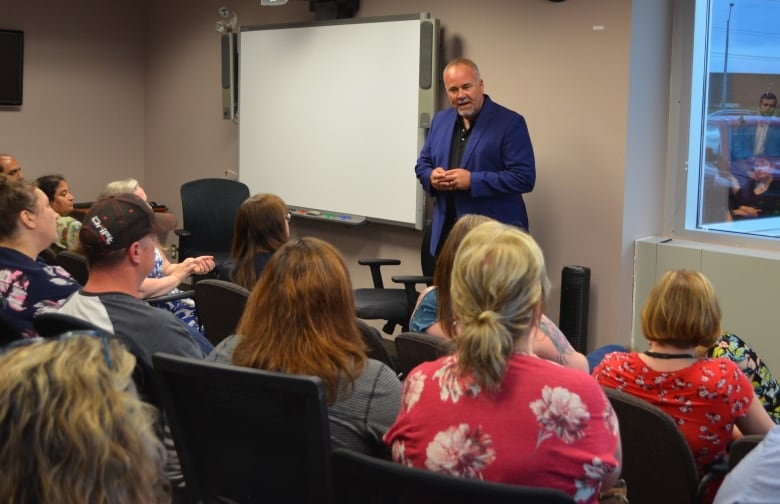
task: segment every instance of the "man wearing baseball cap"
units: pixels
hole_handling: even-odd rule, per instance
[[[82,289],[71,296],[61,307],[60,312],[85,319],[125,341],[131,341],[141,354],[136,356],[151,365],[154,352],[162,352],[201,359],[204,355],[182,322],[170,312],[153,307],[139,298],[139,286],[151,271],[154,264],[155,234],[158,230],[154,212],[142,199],[132,194],[121,194],[104,198],[95,202],[84,218],[79,239],[90,268],[88,280]]]

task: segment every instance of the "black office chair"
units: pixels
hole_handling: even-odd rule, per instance
[[[269,502],[332,503],[331,448],[324,386],[320,378],[285,374],[192,359],[157,353],[153,358],[155,372],[160,381],[163,403],[179,457],[191,502],[235,502],[240,503]]]
[[[367,348],[366,353],[368,357],[382,362],[395,371],[396,365],[383,341],[379,331],[362,320],[358,319],[358,325]]]
[[[397,370],[402,378],[406,377],[412,369],[423,362],[432,361],[449,354],[455,351],[455,342],[441,337],[418,332],[407,331],[399,334],[395,337],[394,341],[398,364]]]
[[[213,344],[217,345],[228,336],[234,334],[238,323],[243,313],[250,291],[239,285],[226,281],[215,279],[204,279],[194,284],[195,300],[198,318],[204,330],[206,338]]]
[[[728,461],[728,470],[730,471],[764,439],[765,435],[744,435],[734,441],[729,450]]]
[[[33,319],[33,326],[38,334],[42,337],[47,338],[55,337],[65,332],[79,330],[94,330],[104,332],[100,327],[86,320],[70,315],[53,311],[48,311],[36,314]]]
[[[696,463],[688,443],[677,426],[675,420],[659,408],[643,400],[629,394],[610,388],[603,388],[619,420],[622,449],[622,470],[621,477],[626,481],[630,503],[635,504],[690,504],[699,501],[699,480]]]
[[[33,319],[33,327],[40,336],[46,338],[53,338],[69,331],[90,330],[105,334],[110,337],[116,337],[110,332],[104,330],[90,321],[67,314],[54,311],[47,311],[36,314]],[[145,362],[142,358],[143,353],[133,341],[121,339],[127,350],[136,357],[136,365],[132,377],[139,395],[149,403],[161,408],[158,389],[155,377],[152,372],[151,363]]]
[[[250,195],[248,186],[239,181],[217,178],[207,178],[188,182],[182,185],[180,189],[182,208],[183,229],[174,230],[179,238],[178,260],[203,255],[213,255],[217,261],[229,260],[235,218],[239,207]]]
[[[43,261],[47,264],[51,266],[58,266],[57,254],[63,249],[60,249],[53,244],[45,249],[39,254],[38,259]]]
[[[494,483],[476,479],[451,476],[425,470],[412,468],[386,460],[343,449],[336,449],[333,453],[333,470],[335,481],[337,502],[345,504],[363,504],[367,503],[386,504],[394,503],[459,504],[469,504],[479,502],[494,504],[508,503],[571,504],[575,502],[572,497],[559,490]]]
[[[68,272],[75,281],[82,285],[85,285],[89,276],[89,268],[86,257],[82,254],[69,250],[62,250],[57,255],[57,263]]]
[[[421,246],[421,263],[422,275],[398,275],[391,277],[394,283],[403,284],[404,288],[385,288],[383,280],[381,266],[401,265],[400,259],[359,259],[358,264],[369,266],[371,272],[373,287],[355,289],[354,294],[357,317],[363,319],[372,319],[387,320],[382,330],[388,334],[393,334],[396,326],[400,325],[403,331],[409,331],[409,321],[419,295],[416,286],[420,284],[431,285],[433,272],[433,260],[429,253],[431,230],[429,226],[423,234]]]

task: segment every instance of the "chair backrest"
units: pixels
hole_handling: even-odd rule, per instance
[[[402,377],[406,377],[412,369],[423,362],[432,361],[449,354],[455,350],[455,345],[453,341],[425,333],[408,331],[400,333],[396,336],[394,341],[398,362],[397,370]]]
[[[659,408],[641,399],[614,389],[603,388],[619,420],[622,449],[622,477],[627,483],[628,494],[632,504],[658,503],[673,504],[689,504],[696,501],[699,481],[695,460],[688,444],[673,418]]]
[[[57,254],[63,249],[56,250],[54,244],[41,251],[38,257],[43,260],[46,264],[54,266],[58,265]]]
[[[383,342],[381,335],[377,329],[371,326],[362,320],[357,319],[358,325],[367,348],[367,356],[384,363],[392,369],[396,370],[396,364],[393,360]]]
[[[63,250],[57,254],[57,263],[63,268],[81,285],[85,285],[89,276],[89,269],[86,257],[82,254],[69,250]]]
[[[329,430],[324,385],[318,377],[291,375],[198,360],[157,353],[153,356],[154,368],[160,382],[164,408],[172,432],[191,502],[208,502],[220,499],[229,499],[238,503],[263,502],[332,502]]]
[[[54,338],[67,331],[90,330],[98,331],[113,337],[113,334],[86,320],[70,315],[53,311],[37,313],[33,319],[33,327],[40,336],[46,338]],[[121,339],[127,350],[136,357],[136,366],[133,373],[133,379],[138,393],[148,402],[160,408],[159,392],[156,382],[156,378],[153,374],[151,363],[146,362],[140,357],[144,354],[132,340]]]
[[[729,470],[733,469],[739,462],[763,440],[765,436],[763,435],[744,435],[734,441],[729,450]]]
[[[244,183],[234,180],[218,178],[205,178],[184,183],[180,188],[183,228],[191,234],[185,239],[181,238],[179,259],[201,255],[213,255],[222,259],[229,258],[235,220],[239,206],[250,196],[249,189]]]
[[[333,468],[337,502],[346,504],[359,503],[424,503],[428,504],[481,502],[494,504],[509,503],[545,503],[570,504],[575,502],[572,497],[558,490],[493,483],[470,478],[451,476],[425,470],[410,468],[400,464],[344,449],[335,449],[333,455]]]
[[[213,344],[216,345],[228,336],[235,333],[236,327],[243,313],[250,291],[239,285],[227,281],[215,279],[204,279],[194,284],[195,300],[198,318],[203,327],[206,338]]]
[[[47,312],[40,312],[33,317],[33,326],[38,334],[42,337],[46,338],[50,338],[58,336],[64,332],[78,330],[95,330],[105,332],[96,325],[86,320],[70,315],[52,311]]]

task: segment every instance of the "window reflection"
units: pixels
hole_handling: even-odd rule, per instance
[[[702,122],[694,127],[702,133],[691,135],[691,139],[699,143],[698,187],[689,187],[689,195],[698,199],[696,228],[780,237],[780,117],[776,117],[777,96],[780,92],[780,22],[780,2],[769,0],[697,0],[697,10],[705,8],[708,22],[694,37],[706,37],[707,43],[699,46],[706,49],[703,85]]]

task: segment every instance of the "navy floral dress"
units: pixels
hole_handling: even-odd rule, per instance
[[[41,261],[34,260],[22,253],[10,248],[0,247],[0,305],[7,330],[10,334],[2,334],[3,340],[38,336],[32,325],[33,316],[41,309],[59,307],[71,294],[79,289],[80,285],[61,267],[48,265]]]

